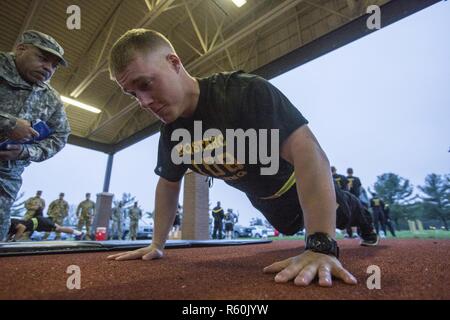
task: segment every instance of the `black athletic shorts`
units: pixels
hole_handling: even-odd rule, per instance
[[[249,199],[255,208],[259,210],[263,214],[273,227],[282,233],[287,235],[291,235],[296,233],[304,228],[304,222],[302,209],[299,202],[296,186],[294,185],[285,193],[280,198],[265,200],[259,198],[248,196]],[[339,205],[336,214],[336,227],[339,229],[345,229],[350,220],[351,213],[350,211],[351,207],[348,202],[354,200],[349,193],[338,189],[336,191],[336,198]]]
[[[233,223],[225,223],[225,231],[233,231]]]
[[[41,232],[42,231],[47,232],[51,232],[56,230],[56,226],[54,222],[49,218],[39,217],[37,217],[30,220],[36,219],[37,221],[37,226],[34,227],[34,230],[37,231]]]

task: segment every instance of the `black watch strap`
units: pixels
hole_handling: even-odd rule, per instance
[[[309,250],[315,252],[334,256],[339,259],[339,248],[336,241],[327,234],[325,233],[318,232],[307,236],[305,250]]]

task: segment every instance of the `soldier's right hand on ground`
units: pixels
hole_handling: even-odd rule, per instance
[[[39,133],[31,127],[31,126],[30,122],[22,119],[17,119],[15,128],[8,134],[9,139],[20,142],[25,140],[29,140],[33,138],[34,137],[39,137]]]
[[[161,258],[163,257],[163,251],[154,247],[150,246],[148,247],[147,247],[132,251],[124,252],[108,256],[107,259],[112,260],[122,261],[127,260],[136,260],[134,259],[151,260]]]
[[[322,286],[328,287],[332,286],[332,276],[342,279],[346,284],[355,285],[357,282],[356,278],[348,271],[344,268],[338,259],[333,256],[314,252],[307,250],[300,255],[277,262],[274,263],[264,268],[264,273],[276,273],[275,282],[284,283],[294,280],[294,284],[300,286],[308,286],[316,277],[319,278],[319,285]]]

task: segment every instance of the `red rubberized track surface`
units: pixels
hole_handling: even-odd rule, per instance
[[[174,249],[165,250],[165,258],[155,261],[135,261],[119,262],[106,260],[107,253],[59,254],[0,258],[0,299],[174,299],[204,300],[215,299],[236,300],[281,299],[285,300],[304,299],[450,299],[450,240],[386,240],[381,242],[376,248],[359,247],[357,240],[344,240],[340,241],[342,263],[356,276],[359,282],[356,286],[348,286],[339,281],[334,282],[333,288],[321,288],[316,283],[308,287],[297,287],[291,282],[287,284],[278,284],[273,281],[273,275],[263,273],[262,268],[274,262],[296,255],[303,250],[304,242],[283,240],[268,244],[239,246]],[[69,276],[66,272],[68,265],[78,265],[81,270],[81,290],[67,290],[66,283]],[[381,289],[369,290],[366,285],[368,275],[367,268],[371,265],[378,265],[381,270]]]

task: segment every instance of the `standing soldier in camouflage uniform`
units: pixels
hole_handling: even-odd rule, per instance
[[[129,209],[129,213],[128,213],[130,220],[130,239],[134,241],[135,240],[137,239],[137,233],[138,229],[139,221],[142,217],[142,212],[140,208],[138,206],[138,202],[135,202],[133,207]]]
[[[85,224],[86,228],[86,238],[87,240],[91,240],[90,235],[90,227],[92,223],[92,219],[95,212],[95,202],[91,201],[90,198],[90,193],[86,193],[86,200],[83,201],[78,205],[76,213],[77,218],[79,219],[77,229],[82,232],[82,228]]]
[[[9,227],[10,209],[22,184],[21,176],[25,168],[31,161],[40,162],[51,158],[65,146],[70,130],[63,104],[58,94],[48,83],[60,64],[67,66],[67,62],[63,58],[64,50],[54,39],[47,35],[36,31],[26,31],[22,35],[20,40],[14,51],[9,53],[0,52],[0,143],[7,140],[20,141],[32,139],[40,135],[31,127],[38,119],[45,122],[52,132],[46,139],[29,144],[8,144],[5,151],[0,151],[0,242],[5,238]]]
[[[36,196],[32,197],[27,200],[26,200],[24,205],[27,211],[26,212],[24,216],[25,221],[30,219],[34,217],[35,215],[36,210],[41,209],[43,210],[45,207],[45,201],[42,197],[41,199],[42,191],[37,191]]]
[[[59,195],[59,199],[52,201],[49,206],[48,213],[48,217],[52,219],[53,223],[54,223],[60,226],[63,226],[63,222],[65,218],[68,214],[68,211],[69,207],[67,201],[64,200],[64,193],[60,193]],[[61,232],[56,232],[56,235],[55,240],[60,240],[61,238]],[[49,232],[46,232],[44,236],[44,240],[46,240],[50,234]]]
[[[116,235],[118,240],[122,240],[123,233],[123,229],[122,227],[124,215],[124,211],[122,207],[123,205],[121,201],[120,201],[116,207],[112,209],[112,228],[110,236],[110,240],[111,239]]]

